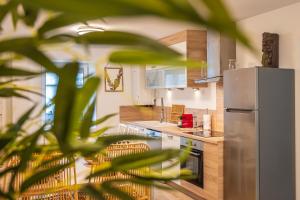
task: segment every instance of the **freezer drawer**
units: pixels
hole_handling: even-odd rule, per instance
[[[244,68],[242,69],[228,70],[224,72],[224,107],[226,108],[230,108],[245,109],[254,110],[258,109],[257,102],[257,68]]]
[[[256,200],[257,188],[256,182],[257,178],[257,156],[258,152],[257,145],[257,111],[240,111],[242,112],[235,111],[232,112],[225,112],[225,122],[224,120],[225,128],[225,132],[224,139],[225,137],[224,148],[224,185],[225,189],[224,198],[226,200]]]

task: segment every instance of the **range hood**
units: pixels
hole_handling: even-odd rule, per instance
[[[207,31],[207,77],[197,80],[195,80],[195,83],[199,84],[203,83],[216,82],[220,81],[223,77],[223,71],[228,69],[229,67],[229,60],[232,59],[236,59],[236,43],[233,39],[223,36],[219,33],[211,31]]]

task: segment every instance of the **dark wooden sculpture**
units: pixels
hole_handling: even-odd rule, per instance
[[[262,51],[263,52],[262,59],[262,65],[265,67],[269,67],[278,68],[279,66],[279,36],[278,34],[270,33],[265,32],[264,34],[263,32]]]

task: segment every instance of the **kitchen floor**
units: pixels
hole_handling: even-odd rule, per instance
[[[161,190],[156,188],[155,190],[154,188],[154,196],[153,200],[193,200],[193,199],[186,195],[176,190]]]

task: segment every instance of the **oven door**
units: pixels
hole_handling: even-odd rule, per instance
[[[184,168],[189,170],[192,171],[193,174],[195,178],[186,180],[186,181],[203,188],[203,151],[195,149],[192,149],[189,156],[185,162],[181,164],[181,168]],[[185,146],[181,146],[181,149],[187,148]]]

